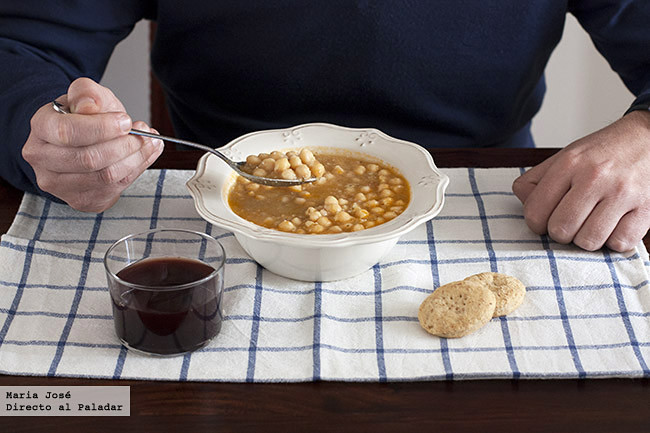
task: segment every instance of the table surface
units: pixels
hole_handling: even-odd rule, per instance
[[[553,432],[650,432],[650,379],[532,380],[494,380],[370,383],[317,382],[281,384],[252,384],[110,380],[8,376],[0,374],[0,386],[28,386],[127,385],[131,387],[131,416],[106,418],[84,417],[6,417],[0,422],[6,432],[40,431],[57,432],[113,431],[117,428],[140,432],[181,431],[195,432],[212,431],[358,431],[391,432],[436,427],[451,431],[508,431],[515,430]],[[558,149],[435,149],[431,151],[438,167],[530,167],[553,154]],[[0,234],[7,231],[17,211],[22,194],[0,179]],[[193,169],[202,152],[167,149],[153,168]],[[645,244],[650,247],[650,237],[646,235]]]

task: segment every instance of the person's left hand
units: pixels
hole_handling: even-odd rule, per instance
[[[528,171],[514,181],[513,191],[523,204],[525,221],[536,234],[547,234],[554,240],[562,244],[572,242],[583,249],[593,251],[605,245],[613,250],[621,252],[630,250],[640,242],[650,227],[650,112],[634,111],[605,128],[572,143],[554,155]]]

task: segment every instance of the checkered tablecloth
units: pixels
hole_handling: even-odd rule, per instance
[[[647,253],[643,245],[623,255],[609,251],[585,252],[573,246],[560,245],[530,232],[523,219],[521,205],[511,192],[511,184],[521,169],[446,169],[451,180],[442,214],[406,235],[380,263],[361,275],[344,281],[308,283],[284,279],[261,268],[246,255],[233,236],[207,223],[198,216],[184,184],[192,171],[147,171],[123,196],[113,208],[101,214],[85,214],[30,194],[26,194],[14,223],[0,243],[0,370],[1,374],[130,379],[275,382],[324,380],[377,381],[499,378],[650,377],[650,291]],[[126,234],[164,227],[204,231],[218,238],[227,252],[223,329],[216,339],[200,351],[172,358],[156,358],[130,352],[121,346],[115,334],[102,257],[109,244]],[[528,290],[523,306],[507,317],[494,319],[477,332],[461,339],[441,339],[425,333],[417,322],[417,307],[436,286],[484,271],[504,272],[522,279]]]

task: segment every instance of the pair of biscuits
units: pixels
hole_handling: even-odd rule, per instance
[[[461,281],[452,282],[441,286],[425,299],[420,306],[418,314],[419,323],[426,331],[434,335],[447,338],[459,338],[478,330],[492,318],[509,314],[522,304],[525,294],[525,286],[517,279],[508,275],[491,272],[485,272],[468,277]]]

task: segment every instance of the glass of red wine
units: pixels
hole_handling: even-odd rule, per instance
[[[204,233],[181,229],[158,229],[142,233],[129,235],[115,242],[106,252],[104,262],[112,305],[116,335],[129,350],[164,356],[173,356],[197,350],[208,344],[220,331],[223,318],[222,302],[225,255],[224,249],[216,239]]]

